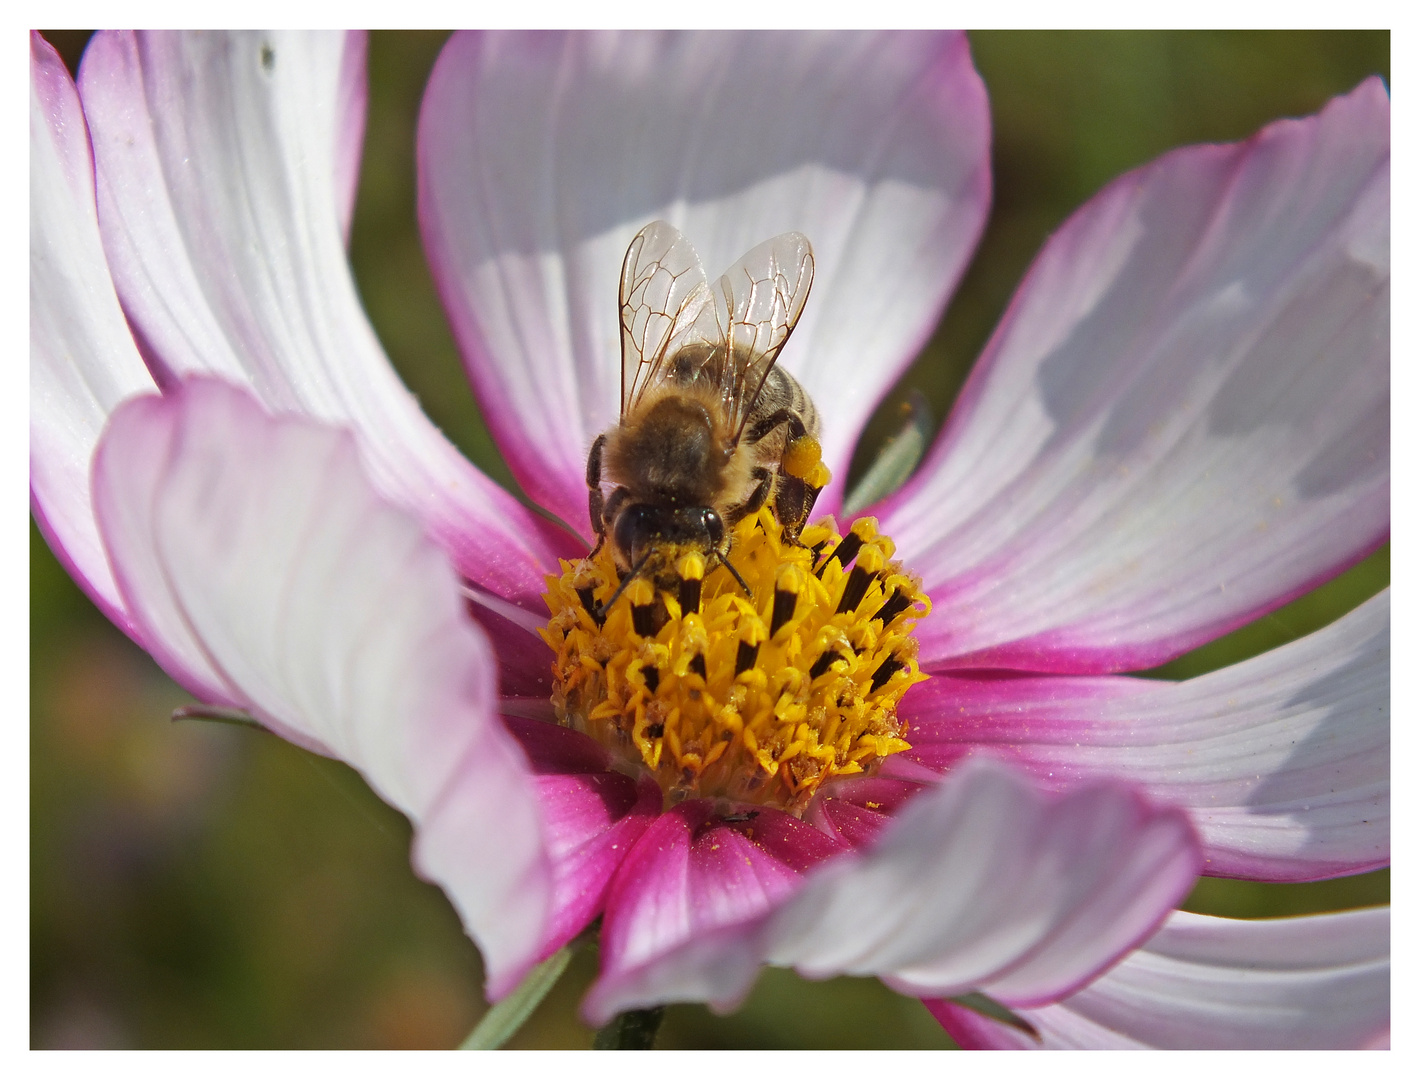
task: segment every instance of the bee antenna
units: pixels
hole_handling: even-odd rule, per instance
[[[753,592],[740,574],[727,558],[722,555],[718,556],[719,560],[730,572],[735,579],[744,590],[747,596],[753,597]]]
[[[611,607],[629,585],[639,574],[650,555],[649,550],[630,570],[621,580],[613,595],[597,610],[595,617],[599,622],[604,621]]]

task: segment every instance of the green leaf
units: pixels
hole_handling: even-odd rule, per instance
[[[573,946],[564,947],[540,964],[534,967],[513,992],[492,1006],[458,1048],[463,1050],[496,1049],[502,1046],[526,1021],[556,983],[567,967],[573,954]]]

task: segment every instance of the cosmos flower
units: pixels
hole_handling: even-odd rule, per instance
[[[781,360],[819,404],[831,474],[817,512],[841,513],[847,462],[861,425],[931,332],[981,233],[989,203],[988,103],[962,35],[455,35],[431,75],[419,130],[420,216],[427,252],[489,426],[537,514],[478,472],[433,427],[395,377],[361,309],[344,253],[364,125],[364,39],[356,34],[99,34],[73,83],[45,42],[33,39],[31,134],[31,503],[47,540],[97,605],[204,704],[245,710],[291,741],[348,762],[416,824],[415,867],[444,888],[482,951],[494,999],[601,915],[602,970],[582,1009],[597,1024],[626,1009],[689,999],[733,1009],[766,962],[816,977],[869,973],[928,1005],[963,1045],[1364,1045],[1388,1031],[1388,913],[1383,909],[1252,923],[1173,912],[1198,873],[1300,882],[1388,864],[1388,596],[1274,652],[1180,684],[1129,678],[1270,611],[1363,558],[1388,536],[1389,99],[1379,81],[1237,145],[1184,148],[1115,181],[1064,224],[1037,258],[916,477],[853,525],[825,524],[812,557],[740,535],[771,561],[752,587],[766,605],[796,558],[830,591],[820,621],[850,648],[814,647],[795,615],[734,661],[733,684],[833,686],[835,701],[892,692],[898,725],[856,769],[808,719],[787,744],[734,743],[768,755],[794,799],[724,786],[675,802],[661,773],[565,725],[568,691],[547,644],[600,633],[606,695],[648,704],[716,680],[614,612],[598,630],[574,604],[587,543],[586,449],[617,417],[619,265],[632,234],[659,217],[683,230],[714,274],[765,238],[793,229],[812,237],[818,265],[813,295]],[[868,669],[858,652],[915,619],[916,652]],[[988,994],[1034,1023],[1042,1043],[949,998]],[[710,754],[648,730],[641,714],[633,736],[684,767]],[[830,764],[802,773],[806,745]],[[711,627],[704,656],[730,641]]]

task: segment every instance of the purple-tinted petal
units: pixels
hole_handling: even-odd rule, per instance
[[[1048,797],[1004,766],[979,759],[964,765],[903,808],[874,845],[827,866],[769,920],[764,940],[768,960],[816,979],[839,974],[873,974],[904,993],[949,995],[979,989],[1017,1003],[1048,1000],[1082,984],[1149,935],[1191,886],[1200,861],[1188,821],[1178,812],[1152,809],[1119,785],[1086,785],[1058,799]]]
[[[1312,880],[1377,869],[1390,860],[1389,590],[1344,618],[1299,641],[1231,667],[1180,683],[1111,677],[1055,677],[985,680],[940,676],[914,689],[902,703],[914,748],[903,756],[941,770],[983,745],[1021,765],[1048,787],[1066,788],[1085,779],[1127,778],[1157,803],[1180,807],[1190,815],[1204,845],[1205,874],[1282,881]]]
[[[871,845],[903,804],[922,790],[922,784],[886,777],[875,777],[842,779],[828,786],[826,796],[816,800],[810,809],[810,819],[821,829],[856,848]]]
[[[537,612],[543,572],[574,544],[472,467],[423,415],[390,366],[360,306],[343,248],[342,219],[348,216],[356,108],[354,80],[362,39],[337,34],[277,33],[100,33],[87,49],[80,75],[81,94],[93,133],[102,235],[122,302],[160,382],[195,373],[210,373],[249,387],[269,409],[299,413],[354,429],[365,466],[381,494],[415,513],[470,579]]]
[[[1062,227],[1041,253],[969,382],[938,444],[916,480],[878,512],[904,560],[923,573],[935,607],[921,628],[923,668],[952,665],[1085,673],[1139,669],[1160,663],[1256,617],[1332,576],[1380,544],[1389,528],[1389,102],[1381,81],[1372,78],[1310,119],[1275,123],[1244,144],[1184,148],[1114,182]]]
[[[53,550],[90,597],[114,622],[133,634],[98,535],[90,495],[90,460],[109,413],[125,397],[156,390],[125,324],[103,254],[94,200],[94,175],[87,130],[74,84],[57,52],[36,34],[31,35],[30,163],[30,419],[32,504],[37,522]]]
[[[609,753],[589,737],[551,723],[507,718],[504,720],[527,754],[532,768],[554,880],[553,917],[540,953],[546,956],[568,942],[600,913],[614,872],[661,809],[662,793],[653,779],[645,775],[638,781],[613,770]]]
[[[1176,811],[1151,809],[1119,786],[1095,785],[1052,799],[1004,766],[977,759],[906,804],[870,845],[831,861],[781,891],[742,889],[723,917],[692,926],[685,895],[695,896],[688,824],[652,826],[622,871],[632,882],[640,869],[637,903],[617,906],[614,884],[605,934],[616,924],[620,949],[635,956],[604,975],[588,999],[587,1012],[594,1021],[626,1008],[664,1001],[700,1000],[724,1011],[742,1000],[762,963],[792,966],[811,979],[843,974],[875,975],[903,993],[945,995],[980,989],[1020,1002],[1044,1001],[1072,991],[1149,936],[1192,884],[1200,860],[1187,820]]]
[[[458,34],[440,57],[424,100],[419,139],[421,226],[434,271],[490,427],[527,494],[579,529],[587,529],[584,471],[589,444],[618,417],[620,358],[617,295],[622,258],[634,233],[658,217],[678,226],[698,252],[712,281],[756,244],[785,231],[802,231],[815,247],[816,269],[812,295],[782,358],[825,414],[825,457],[841,484],[859,427],[932,330],[982,228],[989,198],[989,118],[985,94],[963,34],[672,34]],[[832,510],[837,486],[820,505]]]
[[[1041,1042],[951,1002],[927,1001],[927,1006],[963,1048],[1012,1048],[1341,1049],[1388,1043],[1390,1009],[1389,908],[1380,908],[1275,920],[1230,920],[1179,912],[1144,946],[1085,989],[1059,1003],[1021,1013],[1041,1034]]]
[[[645,833],[620,868],[608,896],[601,937],[602,971],[583,1004],[583,1014],[594,1024],[603,1024],[619,1011],[673,1000],[706,1000],[728,1007],[751,982],[761,960],[745,930],[802,885],[804,871],[844,848],[818,830],[776,810],[762,807],[749,821],[724,822],[710,801],[694,800],[680,804],[660,817]],[[726,983],[740,988],[728,996],[719,991]]]
[[[501,990],[533,962],[551,916],[552,885],[536,792],[523,752],[496,717],[496,669],[484,636],[464,613],[455,571],[413,518],[382,500],[366,477],[352,436],[301,417],[270,418],[244,391],[210,379],[177,386],[168,396],[139,398],[118,408],[97,450],[94,478],[96,512],[127,608],[147,640],[163,643],[154,656],[185,682],[194,669],[213,686],[212,699],[245,707],[274,730],[358,767],[381,795],[416,823],[416,865],[445,887],[483,951],[491,985]]]

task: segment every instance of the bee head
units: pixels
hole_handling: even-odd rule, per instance
[[[705,554],[724,553],[725,527],[720,514],[711,507],[674,507],[640,502],[626,507],[617,515],[612,536],[615,550],[625,570],[645,563],[648,575],[658,579],[670,572],[676,557],[689,549],[701,551]]]

